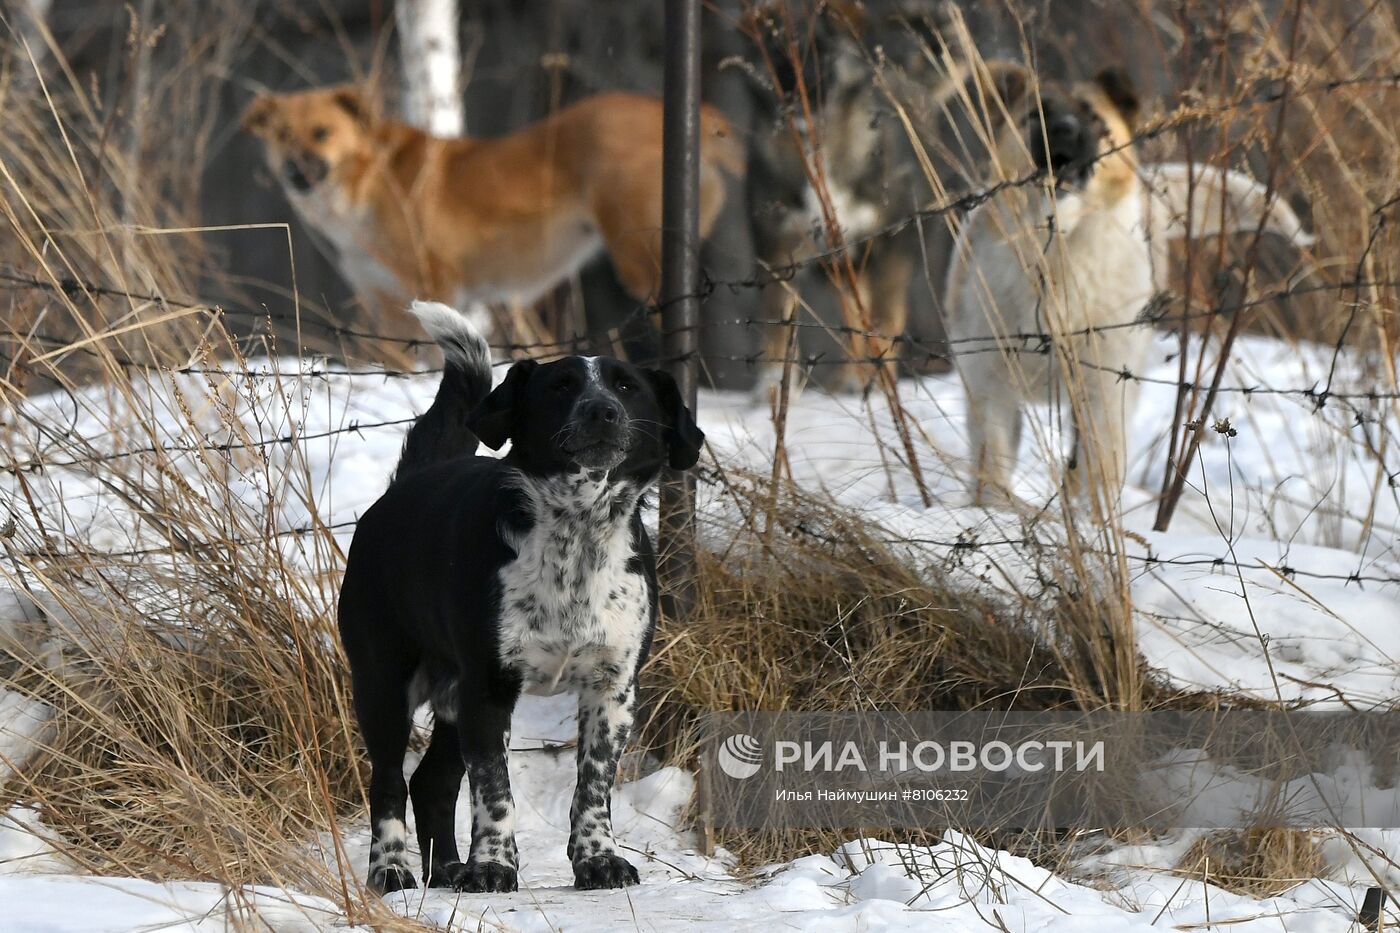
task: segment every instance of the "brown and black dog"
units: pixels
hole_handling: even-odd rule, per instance
[[[662,106],[654,97],[611,92],[590,97],[499,139],[439,138],[382,115],[375,99],[361,88],[348,85],[257,97],[243,116],[243,128],[263,141],[268,162],[300,216],[335,246],[341,271],[362,301],[377,313],[397,314],[410,298],[434,299],[465,307],[508,302],[527,306],[595,256],[606,250],[621,283],[636,300],[655,302],[658,293],[662,194]],[[723,174],[742,175],[744,155],[723,117],[708,107],[702,112],[701,233],[707,235],[726,197]]]

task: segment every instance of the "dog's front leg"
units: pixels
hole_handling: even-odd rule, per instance
[[[571,830],[567,853],[573,864],[576,887],[584,890],[622,887],[639,883],[638,873],[630,863],[617,854],[611,822],[611,793],[620,758],[629,741],[636,707],[636,685],[634,679],[627,684],[585,688],[580,696],[578,717],[579,729],[576,788],[571,813]]]
[[[1070,390],[1075,433],[1075,454],[1065,472],[1066,495],[1079,498],[1099,489],[1105,504],[1117,503],[1126,478],[1128,421],[1133,411],[1137,395],[1137,384],[1131,379],[1120,379],[1117,370],[1123,368],[1133,371],[1141,368],[1147,337],[1134,332],[1136,328],[1083,353],[1090,357],[1076,374],[1078,385],[1071,381]]]
[[[472,803],[472,832],[469,857],[453,885],[459,890],[471,892],[508,892],[518,890],[518,858],[514,833],[515,809],[510,787],[507,765],[507,752],[511,709],[492,704],[482,707],[472,706],[459,713],[458,726]]]

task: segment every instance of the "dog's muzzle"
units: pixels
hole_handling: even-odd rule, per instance
[[[1039,113],[1032,114],[1028,121],[1028,140],[1036,167],[1041,170],[1051,169],[1059,182],[1077,186],[1085,184],[1093,170],[1098,147],[1098,135],[1093,125],[1068,112],[1046,112],[1043,119]]]
[[[313,155],[306,154],[298,158],[288,158],[283,165],[283,175],[288,184],[297,191],[302,192],[308,191],[324,180],[328,172],[328,167],[325,161]]]
[[[609,470],[625,459],[630,445],[630,428],[627,416],[620,403],[614,399],[605,396],[581,400],[574,409],[569,432],[561,445],[571,459],[587,470]]]

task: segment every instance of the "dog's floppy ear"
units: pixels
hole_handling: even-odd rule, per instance
[[[676,382],[670,374],[660,370],[647,370],[647,376],[657,397],[663,415],[665,426],[664,438],[668,449],[668,464],[674,470],[685,470],[694,466],[698,460],[704,440],[704,435],[682,397]]]
[[[255,134],[267,127],[277,106],[277,102],[272,95],[263,94],[255,98],[245,111],[241,119],[241,127],[244,131]]]
[[[364,89],[354,86],[346,86],[336,91],[332,98],[333,102],[350,116],[358,122],[367,126],[374,122],[375,107],[369,95]]]
[[[1033,78],[1029,69],[1019,63],[1001,60],[992,60],[985,63],[985,77],[989,84],[989,92],[995,95],[1005,106],[1008,112],[1014,113],[1016,108],[1030,93],[1032,89]]]
[[[1008,121],[1014,122],[1025,98],[1032,92],[1033,76],[1025,66],[1013,61],[991,59],[984,62],[963,78],[953,83],[948,83],[939,94],[955,108],[964,93],[974,109],[971,116],[979,122],[983,121],[992,135],[998,134]]]
[[[522,396],[525,385],[538,365],[535,360],[523,360],[513,364],[506,377],[472,412],[467,419],[467,426],[480,440],[493,450],[499,450],[513,434],[516,407]]]
[[[1135,125],[1140,109],[1140,103],[1134,82],[1130,76],[1124,69],[1117,67],[1110,67],[1099,72],[1095,77],[1095,81],[1110,101],[1118,110],[1130,128]]]

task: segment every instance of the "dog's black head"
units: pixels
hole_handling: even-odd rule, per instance
[[[1104,185],[1117,190],[1133,172],[1131,148],[1133,128],[1138,117],[1139,103],[1130,78],[1120,69],[1105,69],[1090,82],[1070,84],[1037,81],[1025,67],[1008,63],[989,63],[997,92],[1013,120],[999,143],[999,160],[1012,171],[1019,171],[1024,156],[1039,171],[1051,170],[1059,186],[1084,190],[1102,178]]]
[[[1038,107],[1031,109],[1027,117],[1027,142],[1036,167],[1040,169],[1052,169],[1058,178],[1071,184],[1083,185],[1099,152],[1100,140],[1105,134],[1104,122],[1089,101],[1077,96],[1048,89],[1041,96]]]
[[[614,475],[649,479],[663,465],[686,470],[696,463],[704,438],[670,374],[605,357],[571,357],[544,364],[526,360],[515,364],[504,379],[468,418],[468,427],[491,449],[500,449],[508,439],[513,442],[511,458],[531,472],[609,471]]]

